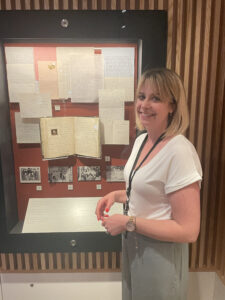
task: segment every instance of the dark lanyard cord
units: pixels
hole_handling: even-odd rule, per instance
[[[148,135],[146,135],[145,139],[144,139],[138,152],[135,160],[133,164],[132,168],[130,172],[129,179],[129,183],[126,191],[127,199],[124,208],[124,214],[127,215],[128,213],[129,208],[130,194],[132,186],[132,180],[136,173],[140,168],[143,164],[150,154],[161,140],[162,140],[164,136],[164,132],[157,140],[140,163],[138,167],[135,169],[137,162],[140,156],[142,150],[148,138]]]

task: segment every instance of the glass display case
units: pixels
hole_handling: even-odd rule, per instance
[[[0,93],[0,121],[1,125],[0,140],[0,187],[1,199],[0,248],[1,252],[98,251],[116,251],[120,249],[120,236],[112,237],[105,234],[104,229],[96,218],[95,209],[97,201],[109,191],[125,189],[125,183],[123,177],[123,168],[129,156],[136,135],[135,124],[135,90],[139,76],[146,68],[166,66],[166,53],[167,17],[164,11],[54,11],[24,12],[0,12],[0,70],[1,74]],[[122,206],[118,204],[113,207],[109,214],[122,213]]]

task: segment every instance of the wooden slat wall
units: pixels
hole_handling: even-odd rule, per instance
[[[82,253],[31,253],[4,254],[0,254],[0,272],[10,272],[14,273],[17,272],[85,272],[116,272],[120,271],[121,261],[121,257],[120,253],[114,252],[109,252],[99,253],[101,252],[91,253],[92,252],[86,253],[82,252]]]
[[[203,165],[204,177],[201,196],[202,210],[201,232],[198,241],[190,247],[190,269],[194,271],[205,270],[216,270],[225,284],[225,153],[225,98],[224,93],[225,71],[225,1],[221,0],[139,0],[88,0],[84,1],[78,0],[10,0],[6,1],[0,0],[0,10],[53,10],[84,10],[88,9],[95,10],[120,10],[124,9],[149,10],[168,10],[168,30],[167,67],[176,71],[183,79],[187,94],[190,111],[190,126],[187,136],[195,144]],[[2,271],[14,271],[50,272],[94,270],[102,271],[111,270],[119,271],[120,265],[120,253],[72,253],[58,254],[54,253],[42,254],[0,254],[0,267]]]

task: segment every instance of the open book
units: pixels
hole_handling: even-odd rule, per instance
[[[45,118],[40,118],[41,145],[42,149],[42,155],[44,159],[52,159],[62,157],[66,157],[72,155],[78,155],[96,158],[101,158],[100,131],[100,123],[98,117],[47,117]]]

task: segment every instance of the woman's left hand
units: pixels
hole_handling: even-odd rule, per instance
[[[102,226],[104,226],[105,227],[107,232],[111,235],[114,236],[119,234],[126,230],[126,224],[128,221],[129,217],[124,215],[118,214],[114,214],[114,215],[107,217],[103,218],[102,221]]]

